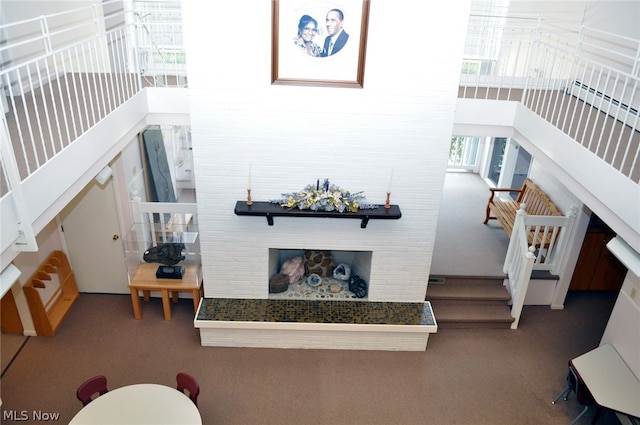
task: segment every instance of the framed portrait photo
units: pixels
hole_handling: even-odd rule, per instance
[[[363,88],[363,83],[370,0],[272,0],[272,84],[278,84],[312,86],[329,86]]]

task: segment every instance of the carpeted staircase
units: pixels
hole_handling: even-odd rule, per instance
[[[439,328],[456,328],[460,329],[481,328],[502,328],[509,329],[514,319],[511,315],[509,302],[511,298],[509,293],[503,284],[504,277],[468,277],[430,276],[425,300],[430,301]]]

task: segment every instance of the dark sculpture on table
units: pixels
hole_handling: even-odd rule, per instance
[[[144,261],[148,263],[158,263],[162,264],[156,272],[156,278],[164,278],[181,279],[184,274],[184,266],[176,266],[179,262],[185,259],[185,251],[186,249],[184,243],[165,243],[150,248],[144,252],[143,257]]]

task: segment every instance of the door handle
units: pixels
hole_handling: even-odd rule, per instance
[[[114,234],[112,238],[114,241],[119,239],[119,235],[118,234]]]

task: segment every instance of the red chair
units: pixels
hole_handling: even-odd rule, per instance
[[[185,373],[181,372],[176,375],[177,385],[177,390],[178,390],[184,393],[186,389],[188,396],[193,402],[196,406],[198,405],[197,400],[200,390],[199,384],[196,379],[192,376]]]
[[[83,404],[84,407],[92,401],[92,396],[96,394],[103,395],[108,392],[107,383],[107,379],[104,375],[99,375],[89,379],[82,384],[81,384],[76,393],[77,397]]]

